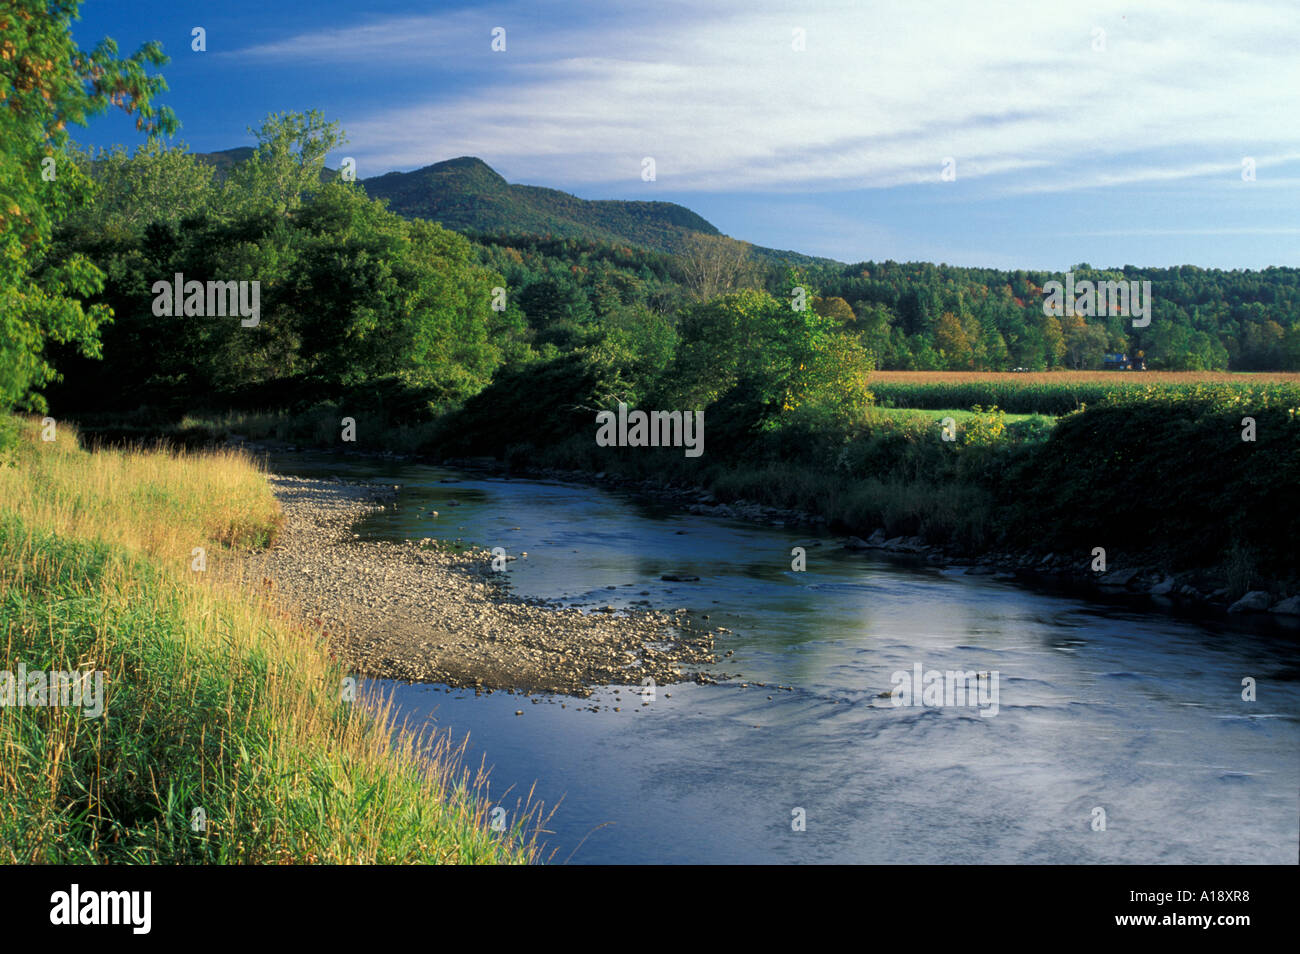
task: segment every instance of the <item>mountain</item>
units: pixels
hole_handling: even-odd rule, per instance
[[[208,153],[195,153],[193,157],[216,168],[216,180],[221,181],[238,164],[252,157],[256,150],[252,147],[237,147]],[[323,168],[320,178],[323,182],[331,180],[339,175],[338,169]]]
[[[525,233],[587,238],[616,243],[630,243],[663,251],[675,251],[689,232],[719,235],[717,228],[691,210],[669,202],[606,200],[585,200],[556,189],[511,184],[480,159],[462,156],[406,173],[395,172],[362,181],[369,196],[388,199],[390,209],[402,215],[438,221],[447,228],[489,233]]]
[[[235,166],[251,157],[256,150],[251,147],[238,147],[210,153],[196,153],[195,158],[216,167],[216,178],[221,179]]]
[[[532,234],[585,239],[675,253],[689,234],[720,235],[719,230],[700,215],[681,205],[662,201],[588,200],[551,188],[512,184],[479,158],[461,156],[408,172],[394,172],[361,180],[368,196],[388,200],[390,210],[402,216],[436,221],[448,229],[486,234]],[[216,166],[218,178],[254,153],[251,147],[240,147],[195,156]],[[801,264],[828,263],[832,260],[755,246],[752,253],[763,259]],[[325,181],[337,175],[337,170],[325,169],[321,176]]]

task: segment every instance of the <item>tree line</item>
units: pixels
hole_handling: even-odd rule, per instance
[[[160,137],[177,131],[175,116],[154,102],[167,85],[153,70],[167,62],[155,43],[122,60],[110,40],[89,54],[76,49],[66,29],[78,3],[21,0],[0,23],[0,398],[4,406],[87,408],[298,405],[364,391],[432,417],[461,407],[504,373],[562,360],[595,369],[605,391],[670,402],[730,402],[749,415],[745,427],[765,427],[782,415],[844,419],[867,396],[863,379],[873,369],[1003,370],[1100,367],[1107,352],[1142,353],[1151,369],[1300,370],[1300,269],[1074,268],[1076,279],[1152,281],[1154,306],[1150,325],[1137,329],[1122,315],[1052,317],[1042,307],[1049,273],[888,262],[846,265],[796,256],[784,259],[721,235],[693,233],[671,254],[637,245],[570,236],[455,231],[394,213],[357,183],[325,170],[325,157],[347,141],[340,129],[317,111],[269,116],[254,133],[258,144],[247,158],[222,170]],[[252,328],[221,317],[155,314],[152,288],[179,275],[189,280],[260,283],[262,321]],[[66,128],[114,106],[133,114],[149,141],[136,150],[83,151],[69,140]]]

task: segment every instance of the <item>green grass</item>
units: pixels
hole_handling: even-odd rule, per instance
[[[227,545],[266,545],[278,533],[279,513],[265,480],[248,459],[233,453],[190,455],[135,450],[86,453],[70,428],[60,428],[55,443],[39,441],[35,422],[21,422],[21,434],[0,455],[0,636],[8,669],[104,672],[104,715],[87,719],[78,708],[0,706],[0,860],[12,863],[524,863],[536,860],[537,813],[517,803],[508,833],[489,829],[484,775],[465,771],[447,737],[393,731],[383,701],[345,702],[340,691],[345,673],[317,637],[269,601],[234,584],[236,559]],[[208,570],[191,572],[191,549],[208,549]],[[196,807],[207,815],[201,831],[191,824]]]
[[[875,409],[876,413],[898,420],[919,419],[936,422],[950,416],[959,425],[979,419],[983,413],[967,409],[946,408],[942,409],[929,409],[902,407],[881,407]],[[1015,414],[1004,414],[1007,425],[1038,419],[1050,425],[1053,420],[1050,416],[1029,413]]]

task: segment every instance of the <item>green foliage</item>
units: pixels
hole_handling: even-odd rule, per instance
[[[679,321],[680,342],[675,361],[667,370],[654,400],[662,407],[706,409],[714,446],[725,452],[748,453],[755,438],[761,433],[789,429],[790,434],[849,429],[862,415],[871,398],[865,382],[872,361],[854,339],[839,330],[835,319],[818,314],[812,307],[797,311],[787,302],[760,291],[741,291],[689,307]]]
[[[182,220],[206,213],[215,203],[214,168],[199,161],[183,146],[169,147],[157,139],[151,139],[131,155],[120,145],[95,155],[74,151],[70,153],[80,167],[94,182],[94,199],[67,222],[68,231],[77,230],[76,241],[85,244],[100,243],[107,246],[123,242],[153,223],[179,224]]]
[[[509,447],[526,444],[536,448],[560,444],[576,437],[594,446],[596,411],[614,407],[619,402],[637,404],[626,369],[608,352],[576,352],[549,360],[501,370],[488,388],[466,401],[462,408],[444,418],[432,443],[444,453],[503,456]]]
[[[255,215],[265,212],[284,214],[294,211],[321,188],[326,154],[346,142],[336,122],[327,122],[319,110],[310,110],[305,113],[283,113],[270,115],[259,129],[248,129],[258,140],[258,145],[248,159],[235,165],[225,177],[222,199],[225,208],[242,215]]]
[[[1259,272],[1203,269],[1192,266],[1099,270],[1083,264],[1073,269],[1076,281],[1150,281],[1152,306],[1149,325],[1137,329],[1127,317],[1100,314],[1089,318],[1046,316],[1044,283],[1063,277],[1053,273],[998,270],[888,261],[851,264],[806,262],[802,280],[828,300],[839,298],[850,304],[864,345],[877,356],[879,368],[891,370],[1101,369],[1104,353],[1142,354],[1152,370],[1300,370],[1300,269],[1272,267]],[[772,268],[767,287],[775,292],[785,279]]]
[[[994,405],[986,410],[977,404],[972,409],[972,415],[964,422],[959,431],[960,442],[964,445],[989,445],[996,444],[1004,438],[1007,428],[1005,412]]]
[[[325,149],[336,140],[332,125],[313,114],[272,118],[264,125],[259,153],[227,178],[221,190],[207,189],[208,203],[184,218],[163,212],[149,220],[118,220],[111,205],[72,219],[60,249],[70,260],[90,255],[109,277],[97,306],[113,308],[118,319],[104,334],[105,362],[101,365],[67,363],[78,371],[76,384],[59,393],[69,402],[126,408],[141,403],[214,402],[295,404],[343,397],[348,390],[389,378],[423,396],[427,407],[447,408],[479,390],[507,356],[518,361],[529,356],[522,316],[491,311],[491,289],[503,280],[479,264],[471,242],[432,223],[405,220],[365,197],[356,184],[318,181]],[[154,315],[155,281],[170,282],[178,272],[188,280],[259,283],[260,322],[247,328],[235,317]],[[121,177],[110,189],[131,194],[141,189],[173,189],[187,183],[210,184],[212,169],[180,153],[145,149],[129,159],[113,157],[96,171]],[[107,238],[94,225],[101,214],[117,223]]]
[[[370,196],[388,201],[390,208],[402,215],[436,221],[451,229],[491,232],[517,231],[535,234],[601,240],[617,244],[631,243],[660,251],[675,251],[690,233],[718,234],[715,227],[688,209],[673,203],[611,200],[587,201],[557,190],[510,184],[478,158],[460,157],[407,173],[396,172],[364,180],[365,189]]]
[[[1008,523],[1022,542],[1036,538],[1084,548],[1103,545],[1109,550],[1160,551],[1191,566],[1226,557],[1235,545],[1254,550],[1263,569],[1283,578],[1293,573],[1294,543],[1300,533],[1300,513],[1295,488],[1300,485],[1300,403],[1265,392],[1247,395],[1225,391],[1193,398],[1176,394],[1152,395],[1095,407],[1062,419],[1039,451],[1001,485],[1001,494],[1015,515]],[[1257,440],[1242,440],[1243,417],[1255,418]]]
[[[77,49],[70,35],[70,22],[77,17],[80,0],[10,0],[0,11],[0,409],[20,404],[43,409],[44,401],[32,392],[57,376],[43,352],[48,342],[74,344],[86,355],[97,354],[96,330],[109,317],[105,309],[84,309],[79,298],[98,292],[101,276],[85,259],[75,257],[52,266],[46,263],[53,229],[88,196],[87,179],[66,156],[67,122],[84,125],[88,118],[114,105],[135,116],[137,129],[152,133],[173,131],[177,125],[171,111],[153,104],[166,83],[146,71],[167,61],[157,43],[148,43],[129,59],[118,59],[116,44],[106,38],[91,54]]]

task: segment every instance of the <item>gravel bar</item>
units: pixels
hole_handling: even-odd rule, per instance
[[[488,549],[450,550],[431,539],[396,542],[361,540],[353,529],[360,518],[395,501],[398,490],[391,484],[362,484],[267,475],[285,516],[284,528],[272,548],[245,553],[241,567],[246,584],[274,589],[283,605],[297,610],[326,634],[332,650],[360,675],[484,690],[511,689],[589,696],[593,688],[609,685],[641,685],[650,677],[659,685],[690,680],[712,683],[710,676],[686,669],[714,663],[714,630],[698,628],[685,608],[669,612],[635,609],[589,613],[544,600],[517,597],[510,592],[506,572],[493,571]]]

